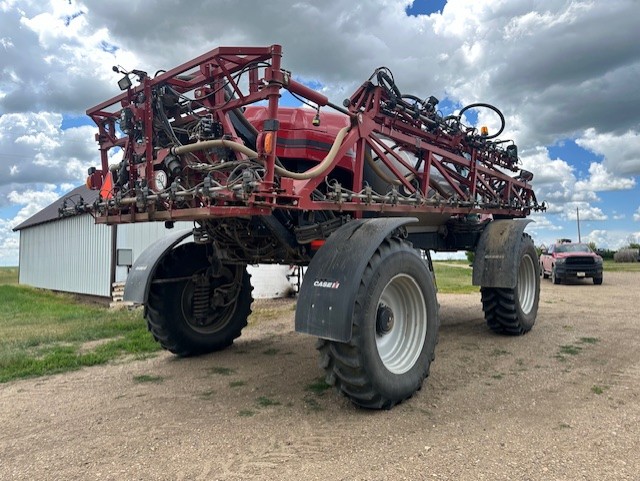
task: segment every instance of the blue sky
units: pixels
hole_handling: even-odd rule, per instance
[[[1,0],[0,5],[0,266],[17,264],[18,238],[12,228],[84,180],[87,167],[98,163],[93,127],[84,110],[117,93],[118,74],[111,71],[112,64],[152,71],[169,68],[220,45],[284,45],[283,65],[302,81],[321,91],[338,104],[352,93],[379,65],[390,67],[402,91],[424,97],[433,95],[441,100],[440,109],[445,113],[473,102],[491,102],[504,112],[508,126],[503,136],[518,143],[522,167],[535,173],[533,185],[539,200],[548,202],[548,212],[531,216],[536,222],[527,228],[539,245],[561,237],[577,238],[576,207],[580,210],[582,239],[612,250],[640,240],[640,91],[640,45],[636,35],[640,4],[635,0],[613,0],[605,2],[538,0],[448,0],[373,0],[358,3],[347,0],[310,1],[228,2],[221,0],[203,0],[197,10],[185,1],[159,3],[151,11],[143,0],[114,0],[107,2],[65,0]],[[468,116],[468,121],[495,125],[495,119],[480,112]]]

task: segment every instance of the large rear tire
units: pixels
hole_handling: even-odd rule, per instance
[[[410,244],[395,237],[389,237],[383,242],[371,258],[361,279],[354,306],[351,342],[345,343],[320,340],[318,346],[320,353],[320,364],[325,370],[327,383],[332,384],[355,404],[365,408],[378,409],[388,409],[413,395],[422,385],[429,372],[430,365],[434,357],[439,322],[436,293],[432,275],[420,255]]]
[[[520,260],[518,269],[516,285],[514,288],[503,288],[481,287],[481,298],[486,321],[490,329],[501,334],[514,335],[521,335],[529,331],[535,323],[539,301],[540,277],[538,270],[539,265],[534,244],[530,236],[523,234],[518,254]]]
[[[162,347],[181,357],[198,355],[221,350],[231,345],[247,324],[247,319],[251,311],[252,300],[250,278],[244,265],[219,265],[217,269],[212,266],[210,259],[210,246],[191,243],[178,246],[163,258],[154,276],[145,310],[145,316],[149,330]]]

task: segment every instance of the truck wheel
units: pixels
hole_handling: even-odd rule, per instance
[[[191,243],[179,246],[172,250],[161,262],[154,276],[145,310],[145,316],[148,328],[154,337],[164,348],[181,357],[198,355],[223,349],[232,344],[247,324],[247,319],[251,311],[252,300],[250,278],[245,266],[222,264],[215,272],[207,255],[208,246]]]
[[[593,283],[596,285],[601,285],[603,282],[603,277],[594,277],[593,279]]]
[[[558,277],[556,273],[556,268],[554,265],[552,268],[551,276],[551,280],[553,284],[557,285],[561,283],[561,278]]]
[[[545,271],[541,263],[540,265],[540,273],[541,275],[544,279],[548,279],[549,278],[549,274]]]
[[[503,288],[481,287],[481,298],[486,321],[490,329],[501,334],[520,335],[530,331],[535,322],[538,308],[539,298],[540,278],[538,272],[537,256],[533,242],[530,236],[523,234],[518,256],[520,260],[515,288]]]
[[[370,260],[361,279],[354,306],[351,342],[345,343],[320,340],[317,346],[320,352],[320,364],[325,370],[327,383],[332,384],[355,404],[370,409],[388,409],[413,395],[421,386],[428,373],[434,356],[439,321],[436,293],[432,275],[416,250],[410,244],[394,237],[385,239]]]

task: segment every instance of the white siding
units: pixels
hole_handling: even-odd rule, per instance
[[[144,222],[146,223],[124,224],[117,225],[117,234],[116,249],[131,249],[134,262],[146,248],[157,240],[167,235],[180,230],[193,228],[193,222],[176,222],[173,229],[166,229],[163,222]],[[116,282],[125,282],[128,273],[127,267],[119,266],[116,269]]]
[[[193,227],[192,222],[176,222],[173,230],[167,230],[162,222],[123,224],[114,227],[95,224],[92,217],[87,215],[63,218],[54,221],[20,230],[20,283],[46,289],[107,297],[111,296],[111,264],[115,265],[112,251],[113,233],[117,228],[116,249],[131,249],[133,261],[153,242],[172,232]],[[256,265],[248,268],[252,276],[253,294],[254,298],[270,298],[286,296],[291,292],[292,285],[286,277],[289,272],[289,266],[271,265]],[[125,281],[128,273],[127,267],[117,266],[115,270],[115,281]]]
[[[75,217],[63,218],[55,221],[26,228],[20,231],[20,266],[19,283],[36,287],[99,296],[110,296],[111,291],[110,280],[110,269],[112,257],[112,243],[111,226],[95,225],[93,219],[89,214]]]
[[[286,277],[290,270],[287,265],[272,265],[260,264],[258,265],[248,266],[248,271],[251,275],[251,283],[254,288],[253,295],[254,298],[276,298],[285,297],[291,294],[293,287],[291,283]]]

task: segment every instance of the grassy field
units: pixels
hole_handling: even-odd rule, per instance
[[[469,266],[469,262],[465,260],[450,260],[446,261],[433,261],[436,282],[439,293],[451,293],[462,294],[479,292],[479,286],[472,286],[472,270]]]
[[[142,358],[158,350],[159,346],[147,331],[139,310],[133,311],[122,310],[114,311],[101,307],[77,303],[72,297],[15,285],[0,285],[0,383],[20,378],[52,374],[108,362],[126,355]]]
[[[0,285],[11,284],[18,284],[18,267],[0,267]]]
[[[640,272],[640,263],[636,262],[630,263],[619,263],[612,261],[606,260],[603,267],[605,272]]]

